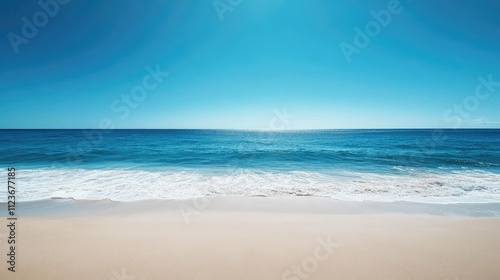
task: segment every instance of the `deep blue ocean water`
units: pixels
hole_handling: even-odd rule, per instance
[[[302,195],[325,196],[349,200],[376,200],[387,201],[402,200],[443,203],[464,202],[500,202],[500,130],[330,130],[282,131],[192,130],[0,130],[0,165],[5,168],[13,166],[18,170],[20,200],[33,200],[57,197],[72,197],[78,199],[100,199],[129,200],[158,198],[163,199],[202,196],[243,196],[258,195],[275,196]],[[0,201],[6,201],[5,191],[2,187]]]

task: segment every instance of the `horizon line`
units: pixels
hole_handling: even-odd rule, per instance
[[[324,130],[322,131],[331,130],[499,130],[500,127],[484,128],[474,127],[466,128],[435,128],[429,127],[431,128],[315,128],[293,129],[250,129],[228,128],[116,128],[112,129],[90,128],[0,128],[0,130],[101,130],[105,131],[122,130],[221,130],[244,131],[250,131],[273,132],[296,131],[315,131]]]

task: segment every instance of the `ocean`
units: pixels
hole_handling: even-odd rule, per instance
[[[485,130],[449,130],[320,130],[284,131],[192,130],[0,130],[0,166],[5,170],[1,176],[0,202],[7,201],[7,168],[14,167],[16,171],[17,199],[23,201],[63,198],[94,200],[107,199],[122,201],[153,199],[180,199],[196,197],[231,196],[319,196],[351,201],[405,201],[443,204],[500,202],[500,130],[493,129]]]

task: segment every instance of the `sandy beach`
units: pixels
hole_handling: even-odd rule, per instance
[[[0,242],[3,259],[0,271],[0,279],[117,279],[219,279],[414,279],[500,279],[500,218],[488,217],[473,217],[396,212],[386,207],[374,207],[366,203],[340,202],[330,199],[298,197],[294,198],[219,198],[214,200],[150,201],[123,203],[105,201],[91,202],[63,202],[55,200],[26,205],[26,213],[19,218],[17,228],[17,260],[15,273],[7,271],[5,260],[7,227],[1,226]]]

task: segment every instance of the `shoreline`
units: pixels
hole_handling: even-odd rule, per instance
[[[500,217],[500,202],[496,203],[489,202],[485,203],[454,203],[444,204],[401,201],[386,202],[374,201],[348,201],[324,197],[301,196],[265,197],[258,196],[250,197],[200,197],[185,199],[163,199],[128,201],[115,201],[108,199],[94,200],[58,199],[48,199],[32,201],[21,201],[16,203],[18,216],[48,216],[98,214],[115,213],[130,211],[178,211],[181,205],[191,206],[199,211],[269,212],[286,213],[298,213],[306,208],[308,212],[318,214],[342,214],[346,215],[363,214],[392,214],[415,215],[453,216],[464,217]],[[7,202],[0,202],[0,209],[7,209]],[[0,217],[6,217],[6,211],[0,211]],[[198,203],[199,209],[195,207]]]

